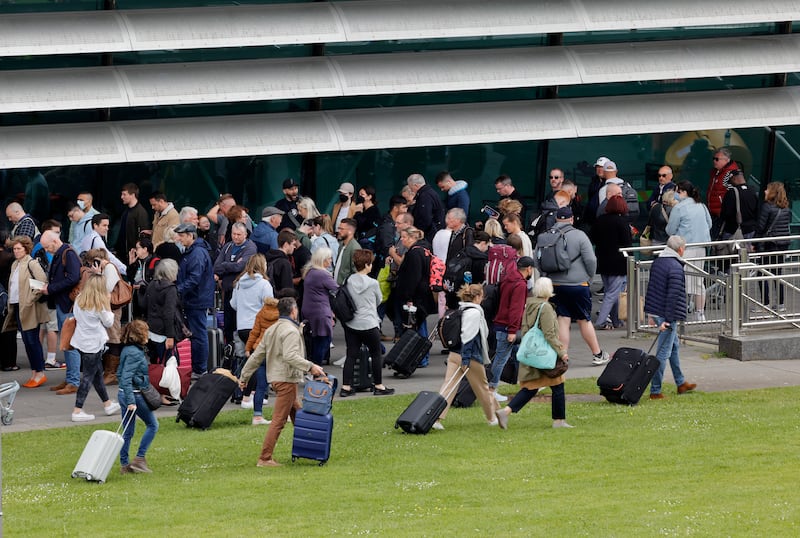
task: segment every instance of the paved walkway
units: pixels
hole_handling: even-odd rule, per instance
[[[712,357],[715,348],[686,343],[681,346],[682,368],[688,380],[698,384],[698,391],[724,391],[800,385],[800,360],[738,362],[732,359]],[[2,426],[3,433],[71,426],[70,414],[74,403],[74,395],[58,396],[46,389],[64,380],[65,372],[61,371],[47,371],[48,382],[42,387],[35,389],[20,388],[12,408],[15,412],[12,426]],[[444,378],[444,355],[439,355],[440,345],[435,341],[429,368],[418,370],[410,379],[402,380],[393,378],[387,373],[386,384],[396,389],[398,394],[416,393],[422,390],[438,390]],[[567,378],[596,378],[603,368],[591,366],[591,355],[580,337],[577,327],[574,323],[571,335],[571,362]],[[603,348],[611,353],[619,347],[648,347],[653,339],[645,335],[630,341],[623,330],[610,331],[598,331],[598,337]],[[16,380],[22,384],[30,377],[30,371],[21,341],[18,341],[18,363],[22,369],[16,372],[2,372],[1,382]],[[85,406],[85,411],[97,415],[96,423],[117,422],[118,416],[106,417],[95,393],[91,390]],[[344,354],[344,334],[338,329],[334,336],[335,347],[330,354],[334,360]],[[159,417],[176,416],[176,407],[167,407],[156,411]],[[341,378],[341,368],[330,366],[330,371]],[[109,388],[111,397],[116,400],[117,386]],[[672,382],[671,374],[668,367],[664,381]],[[371,393],[363,393],[354,398],[372,398]],[[226,409],[235,409],[234,404],[227,404]],[[569,399],[569,381],[567,391]]]

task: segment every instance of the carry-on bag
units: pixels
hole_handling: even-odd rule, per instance
[[[207,371],[210,372],[214,371],[217,367],[224,367],[223,363],[224,359],[224,339],[222,329],[215,328],[211,329],[207,329],[208,339],[208,348],[209,352],[207,364]]]
[[[102,430],[97,430],[93,432],[78,461],[71,475],[74,478],[82,477],[89,481],[105,482],[110,471],[114,464],[118,459],[124,441],[121,434],[130,422],[136,419],[136,411],[130,411],[126,408],[123,417],[116,431]]]
[[[650,354],[657,340],[657,337],[647,352],[640,349],[623,347],[616,351],[597,381],[600,392],[609,402],[626,405],[636,405],[659,367],[659,362],[657,358]]]
[[[351,384],[351,389],[360,392],[373,390],[373,386],[371,360],[369,349],[366,345],[362,344],[359,349],[354,365],[353,374],[353,380]]]
[[[305,412],[318,415],[325,415],[331,412],[332,401],[338,386],[338,381],[336,377],[332,375],[326,374],[325,375],[307,379],[303,388],[302,399],[302,407]]]
[[[447,407],[447,398],[456,390],[470,368],[458,369],[448,381],[445,386],[445,396],[438,392],[422,391],[417,396],[395,422],[395,428],[401,428],[404,432],[414,434],[427,434],[441,414]]]
[[[197,379],[191,386],[185,398],[180,404],[175,422],[183,420],[188,427],[195,427],[201,429],[208,429],[216,417],[233,393],[238,383],[231,376],[215,373],[208,373]]]
[[[452,407],[461,408],[471,407],[476,400],[476,396],[468,380],[466,378],[461,380],[454,398],[451,405]]]
[[[302,458],[310,459],[318,461],[320,466],[324,465],[330,457],[333,426],[333,416],[329,413],[322,415],[310,413],[303,410],[298,410],[295,415],[292,448],[292,461]]]

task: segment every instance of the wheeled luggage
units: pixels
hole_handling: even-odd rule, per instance
[[[319,415],[298,410],[295,417],[292,450],[292,459],[293,463],[298,458],[305,458],[318,461],[320,466],[324,465],[330,457],[333,426],[333,417],[330,413]]]
[[[126,410],[122,421],[116,431],[98,430],[93,432],[76,465],[71,474],[72,478],[84,478],[88,481],[96,481],[104,484],[112,467],[119,457],[120,451],[124,443],[123,438],[120,434],[129,423],[136,418],[135,411]]]
[[[210,373],[202,376],[191,385],[186,397],[179,406],[176,421],[183,420],[187,426],[203,429],[209,428],[211,424],[233,393],[237,385],[232,376],[215,373]]]
[[[395,376],[406,378],[410,377],[415,371],[422,360],[429,352],[432,346],[432,341],[436,333],[432,332],[428,339],[421,336],[413,329],[407,329],[401,336],[397,343],[386,354],[384,362],[395,371]]]
[[[627,405],[636,405],[659,367],[659,362],[657,358],[649,353],[653,350],[654,341],[647,353],[640,349],[623,347],[616,351],[597,381],[600,392],[609,402]]]
[[[371,391],[373,387],[371,359],[369,349],[366,345],[362,344],[356,357],[353,373],[353,380],[351,385],[351,389],[357,391]]]
[[[445,386],[446,394],[442,396],[439,392],[421,391],[395,422],[395,428],[402,428],[404,432],[414,434],[427,434],[447,406],[446,397],[458,388],[460,382],[464,380],[468,368],[457,370]]]
[[[212,372],[219,367],[223,367],[224,351],[224,341],[222,329],[214,328],[207,329],[209,354],[207,364],[207,371]]]
[[[455,396],[452,403],[452,407],[461,408],[471,407],[474,403],[476,399],[476,396],[468,380],[465,378],[460,382]]]
[[[332,406],[332,402],[338,386],[338,380],[335,376],[328,374],[321,376],[317,376],[312,379],[307,379],[303,388],[301,399],[302,401],[302,409],[307,413],[322,415],[329,414]]]

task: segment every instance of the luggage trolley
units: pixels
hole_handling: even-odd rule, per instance
[[[16,381],[0,384],[0,420],[2,424],[8,426],[13,422],[14,411],[11,409],[16,395],[20,387],[19,383]]]

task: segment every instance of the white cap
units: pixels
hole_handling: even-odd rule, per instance
[[[605,166],[605,164],[610,160],[606,157],[602,156],[597,159],[597,160],[594,164],[595,167],[600,166]]]

